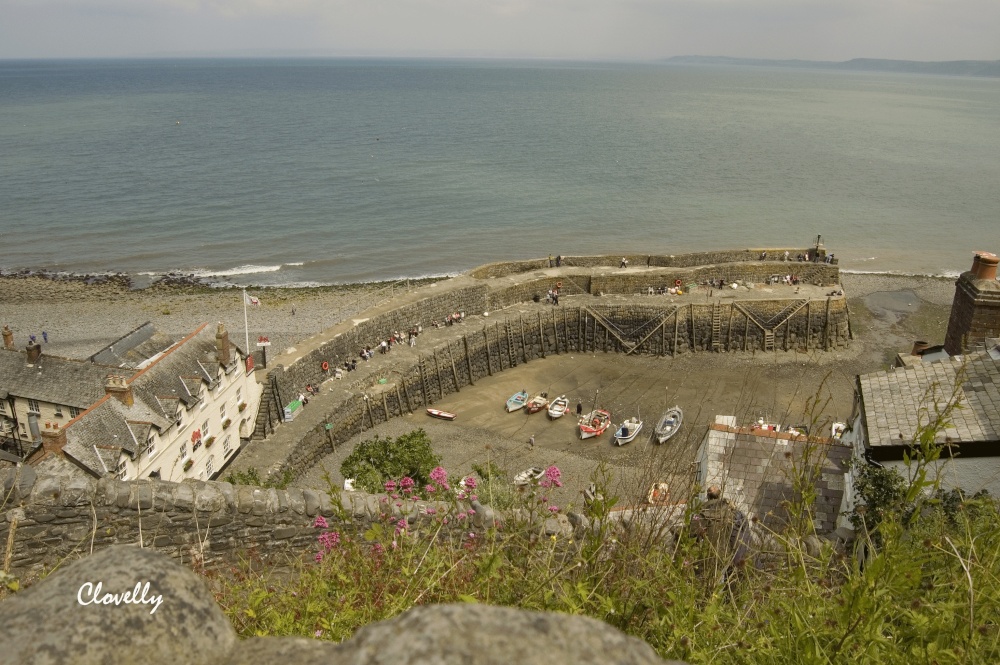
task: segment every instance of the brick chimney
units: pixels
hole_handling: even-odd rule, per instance
[[[4,325],[2,332],[3,344],[4,348],[10,350],[14,350],[14,334],[10,329],[8,325]]]
[[[216,340],[217,359],[220,364],[227,367],[232,361],[232,356],[228,333],[225,329],[224,324],[219,322],[217,327]]]
[[[62,455],[67,441],[65,432],[65,428],[60,428],[57,423],[54,429],[45,428],[41,433],[43,457],[53,454]]]
[[[26,347],[28,365],[34,365],[39,359],[41,355],[41,345],[36,342],[31,342]]]
[[[134,400],[131,386],[127,382],[127,377],[116,375],[108,375],[105,380],[105,392],[127,406],[133,406]]]
[[[979,344],[985,343],[986,338],[1000,336],[1000,284],[997,280],[997,269],[1000,259],[995,254],[987,252],[976,252],[971,270],[964,273],[958,278],[945,343],[945,350],[951,355],[958,355],[973,349]]]

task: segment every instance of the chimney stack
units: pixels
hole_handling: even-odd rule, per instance
[[[2,332],[3,344],[4,348],[10,350],[14,350],[14,334],[10,329],[8,325],[4,325]]]
[[[107,375],[105,382],[105,390],[106,394],[112,396],[126,406],[133,406],[134,400],[131,386],[127,382],[127,378],[123,376],[113,375]]]
[[[929,343],[925,341],[915,341],[912,348],[911,353],[912,356],[920,356],[925,350],[929,348]]]
[[[982,343],[988,338],[1000,335],[1000,284],[997,280],[997,270],[1000,259],[997,255],[989,252],[975,252],[971,270],[961,275],[956,282],[956,288],[945,343],[945,350],[951,355],[960,355]]]
[[[55,454],[55,455],[63,456],[63,450],[67,442],[65,428],[59,428],[57,423],[54,429],[47,429],[41,432],[42,453],[42,458]]]
[[[41,353],[41,345],[34,341],[31,341],[26,347],[28,365],[34,365],[39,360]]]
[[[228,366],[232,360],[231,348],[228,333],[225,329],[224,324],[219,322],[217,327],[216,340],[217,358],[219,363],[224,366]]]

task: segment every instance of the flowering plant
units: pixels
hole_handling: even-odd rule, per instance
[[[194,462],[192,459],[188,459],[184,464],[183,469],[185,472],[190,470],[193,466]]]
[[[227,418],[223,421],[222,426],[223,429],[227,429],[231,424],[232,420]]]

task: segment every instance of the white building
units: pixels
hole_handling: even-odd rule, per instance
[[[67,459],[94,476],[114,474],[123,479],[156,477],[177,482],[186,478],[210,479],[231,460],[252,431],[262,389],[247,369],[246,354],[231,343],[221,322],[214,335],[206,323],[195,332],[134,368],[106,372],[103,381],[103,396],[59,430],[42,432],[43,449],[30,461],[34,463],[50,454],[61,452]]]

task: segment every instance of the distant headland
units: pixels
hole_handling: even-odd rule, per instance
[[[755,66],[852,71],[863,71],[982,77],[1000,78],[1000,61],[968,60],[929,62],[901,60],[858,58],[840,62],[791,59],[786,60],[746,58],[719,56],[675,56],[664,61],[670,64],[725,65]]]

